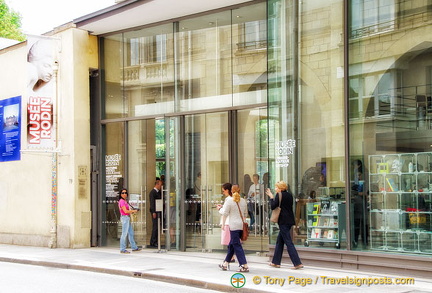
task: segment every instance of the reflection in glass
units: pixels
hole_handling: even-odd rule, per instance
[[[148,186],[153,186],[154,182],[154,171],[152,172],[151,168],[154,164],[154,162],[148,158],[155,158],[152,152],[152,148],[147,148],[147,145],[154,143],[154,131],[152,131],[152,126],[154,125],[154,121],[150,120],[143,120],[139,121],[132,121],[128,122],[128,180],[129,202],[135,207],[141,209],[137,216],[138,220],[137,223],[134,223],[135,241],[140,245],[148,244],[147,237],[147,230],[146,232],[149,206],[147,201],[148,195],[150,191]]]
[[[103,39],[103,54],[104,58],[103,63],[104,91],[105,98],[104,99],[105,106],[103,110],[102,118],[109,119],[123,117],[124,110],[123,99],[123,95],[122,69],[124,65],[122,55],[123,49],[122,38],[122,34],[116,34]]]
[[[174,53],[173,24],[167,24],[124,33],[123,41],[125,65],[123,69],[123,79],[126,114],[128,116],[147,116],[156,114],[174,112],[174,81],[175,77],[174,68]]]
[[[103,239],[102,238],[103,243],[110,245],[117,245],[121,235],[121,228],[120,215],[118,207],[118,200],[119,192],[124,186],[124,180],[125,176],[124,169],[125,160],[124,151],[124,146],[125,142],[124,137],[124,123],[111,123],[104,126],[104,138],[111,138],[115,137],[117,139],[105,139],[105,147],[106,151],[103,163],[105,167],[105,189],[104,200],[102,201],[103,207],[102,223],[105,233]]]
[[[268,133],[267,108],[256,108],[254,109],[242,110],[237,112],[237,146],[240,151],[238,153],[238,166],[238,182],[246,200],[248,205],[248,219],[251,231],[248,239],[254,239],[244,243],[244,248],[259,251],[264,251],[268,245],[269,208],[268,203],[268,197],[264,194],[264,190],[268,187]]]
[[[220,194],[220,186],[229,180],[228,153],[228,112],[220,114],[192,115],[185,119],[185,133],[179,134],[181,117],[167,118],[166,114],[194,111],[200,113],[207,110],[249,106],[254,109],[250,113],[261,112],[267,101],[267,28],[265,2],[188,19],[177,22],[144,28],[104,37],[101,42],[104,55],[102,64],[104,87],[102,93],[104,97],[103,119],[127,119],[127,172],[128,188],[145,204],[145,197],[152,186],[154,178],[164,176],[170,180],[165,182],[169,195],[170,207],[176,208],[175,221],[171,221],[176,231],[170,231],[171,242],[178,242],[180,226],[179,219],[180,182],[185,188],[187,202],[194,210],[186,209],[187,232],[194,236],[188,239],[187,247],[213,247],[213,239],[209,236],[219,223],[210,204],[202,205],[200,201],[207,198],[217,198]],[[266,113],[248,126],[255,136],[251,155],[256,162],[253,167],[254,171],[264,175],[270,164],[263,158],[267,156],[268,142],[259,136],[266,134]],[[187,177],[185,182],[174,180],[184,172]],[[182,156],[185,156],[185,171],[180,172]],[[185,142],[185,155],[176,153]],[[145,242],[146,227],[142,226],[142,236]],[[143,226],[148,217],[143,214]],[[109,140],[117,138],[110,133]],[[184,137],[186,142],[180,141],[180,137]],[[198,240],[189,244],[190,239]],[[200,200],[195,200],[198,193]],[[146,121],[134,120],[142,118]]]
[[[228,107],[232,105],[231,90],[232,83],[231,78],[232,74],[231,53],[231,15],[230,11],[227,11],[185,20],[179,22],[179,31],[177,34],[177,45],[179,52],[179,93],[181,102],[179,111],[187,111],[205,108],[211,108]]]
[[[232,43],[236,45],[232,47],[232,62],[233,106],[257,104],[264,104],[267,100],[267,26],[264,2],[260,4],[254,5],[232,10]]]
[[[298,228],[298,239],[306,238],[309,246],[320,246],[328,248],[346,248],[346,232],[344,195],[345,178],[344,173],[345,139],[344,128],[343,80],[339,74],[343,66],[343,41],[333,37],[343,35],[343,1],[335,1],[331,3],[316,1],[308,1],[308,5],[301,5],[302,20],[300,26],[300,76],[302,84],[301,103],[301,142],[299,146],[301,153],[299,178],[301,182],[296,210],[296,220]],[[317,215],[311,216],[315,211],[310,212],[305,208],[304,203],[318,207]]]
[[[432,117],[430,109],[431,95],[430,53],[432,48],[421,36],[430,33],[430,26],[419,20],[430,17],[431,9],[425,2],[409,2],[397,3],[390,1],[352,1],[350,9],[351,17],[349,40],[349,97],[350,167],[350,192],[353,206],[352,239],[352,248],[417,253],[432,253],[432,249],[421,246],[420,241],[430,239],[431,221],[427,214],[431,211],[430,202],[429,184],[432,169],[429,163],[432,139],[430,133]]]
[[[220,238],[220,215],[215,206],[221,203],[222,196],[222,192],[221,188],[224,183],[229,182],[228,151],[228,113],[213,113],[211,114],[185,116],[185,152],[186,196],[185,204],[186,216],[186,231],[187,247],[194,249],[208,248],[209,249],[221,249]]]

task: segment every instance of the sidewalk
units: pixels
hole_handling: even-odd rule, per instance
[[[10,262],[46,266],[67,269],[83,270],[111,274],[117,274],[134,277],[138,277],[160,281],[182,284],[215,290],[237,292],[305,292],[357,292],[362,289],[371,292],[432,292],[432,272],[431,279],[414,278],[415,285],[344,285],[340,282],[353,281],[359,281],[353,278],[364,278],[371,277],[373,281],[387,280],[396,281],[396,278],[406,278],[411,276],[398,276],[382,275],[307,266],[301,270],[290,270],[291,264],[284,264],[279,269],[268,266],[268,258],[264,256],[246,255],[251,272],[242,274],[246,277],[246,283],[242,289],[235,289],[231,284],[231,278],[236,272],[238,263],[232,264],[230,271],[221,271],[218,267],[224,257],[223,253],[184,252],[172,251],[159,253],[156,249],[147,249],[129,254],[120,254],[118,249],[111,247],[105,247],[78,249],[53,249],[37,247],[6,245],[0,244],[0,262]],[[288,284],[289,280],[293,281]]]

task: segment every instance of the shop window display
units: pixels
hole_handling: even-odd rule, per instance
[[[350,165],[351,230],[353,249],[368,250],[381,252],[431,254],[430,205],[431,196],[429,182],[431,178],[430,154],[431,138],[431,80],[430,59],[431,46],[422,38],[416,37],[430,33],[431,27],[420,19],[430,17],[431,9],[425,2],[407,1],[396,3],[385,1],[353,1],[350,5],[350,17],[348,43],[349,105],[349,155],[352,162],[358,159],[363,162],[363,171],[356,174],[354,167]],[[356,178],[362,172],[361,180]],[[399,35],[402,30],[406,36]]]
[[[371,202],[370,223],[371,249],[376,250],[394,251],[432,254],[431,238],[432,234],[431,214],[432,182],[432,152],[417,153],[374,155],[369,157],[370,175],[370,198]]]

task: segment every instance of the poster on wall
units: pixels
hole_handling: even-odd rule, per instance
[[[105,154],[106,177],[106,198],[117,199],[119,190],[123,185],[123,177],[121,173],[120,167],[122,156],[121,154]]]
[[[284,168],[288,167],[290,163],[290,158],[288,157],[294,153],[294,149],[296,146],[296,141],[293,139],[287,139],[289,140],[280,141],[276,141],[275,143],[276,159],[276,167],[280,168]]]
[[[0,101],[0,115],[2,123],[2,133],[0,141],[1,155],[1,162],[9,161],[13,161],[20,160],[21,142],[20,143],[21,133],[21,96],[14,97]]]
[[[54,150],[56,147],[56,136],[54,116],[55,88],[56,83],[55,76],[56,56],[55,51],[56,42],[52,38],[29,36],[28,41],[28,51],[27,58],[28,74],[27,97],[27,149],[40,150]]]

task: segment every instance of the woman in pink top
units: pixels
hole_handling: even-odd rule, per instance
[[[130,253],[126,248],[126,237],[128,237],[132,250],[133,251],[139,251],[142,249],[137,247],[134,238],[134,233],[133,228],[130,221],[130,214],[136,213],[138,211],[133,209],[129,209],[129,203],[127,202],[128,192],[126,188],[123,188],[120,193],[119,200],[118,204],[121,215],[122,229],[122,234],[120,240],[120,253]]]

